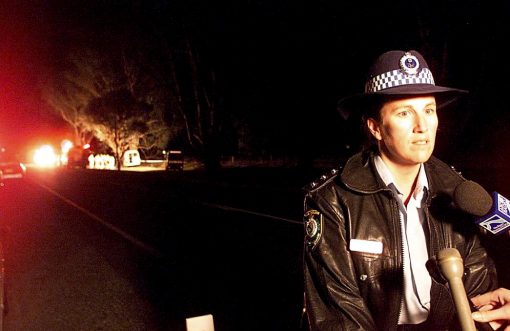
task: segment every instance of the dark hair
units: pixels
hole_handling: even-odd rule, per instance
[[[363,134],[362,151],[378,151],[378,145],[377,141],[368,128],[367,121],[369,118],[373,118],[377,122],[381,122],[381,115],[380,111],[383,105],[388,99],[383,97],[372,97],[369,102],[366,102],[363,107],[361,118],[361,123],[360,123]]]

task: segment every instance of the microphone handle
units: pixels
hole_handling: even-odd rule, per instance
[[[457,277],[452,277],[448,280],[449,282],[451,291],[457,312],[458,317],[461,327],[463,331],[476,331],[474,320],[472,319],[471,312],[471,306],[468,301],[462,280],[461,278]]]

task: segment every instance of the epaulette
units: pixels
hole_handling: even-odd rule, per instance
[[[339,174],[342,169],[342,167],[340,167],[336,169],[333,169],[319,177],[319,178],[304,186],[303,189],[306,192],[310,192],[316,190],[328,182],[332,180]]]
[[[459,175],[462,176],[462,172],[456,169],[457,168],[453,165],[449,165],[450,169],[455,172]]]

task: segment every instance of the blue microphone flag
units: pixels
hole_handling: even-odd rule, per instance
[[[504,197],[497,192],[493,192],[492,196],[493,200],[493,204],[489,212],[484,216],[476,220],[477,224],[488,231],[493,234],[500,234],[510,230],[510,200]]]

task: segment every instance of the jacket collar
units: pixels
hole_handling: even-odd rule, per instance
[[[357,191],[364,193],[373,193],[387,189],[387,188],[383,181],[377,173],[374,163],[374,156],[373,152],[364,152],[353,155],[346,163],[341,175],[342,182],[351,189]]]
[[[377,172],[374,162],[374,151],[361,152],[351,157],[346,163],[340,176],[343,183],[352,190],[368,194],[374,193],[385,190],[389,190]],[[445,193],[450,197],[453,193],[453,189],[461,182],[465,180],[460,174],[456,172],[454,168],[447,165],[433,156],[429,160],[423,164],[429,181],[429,191],[432,195],[437,192]]]

